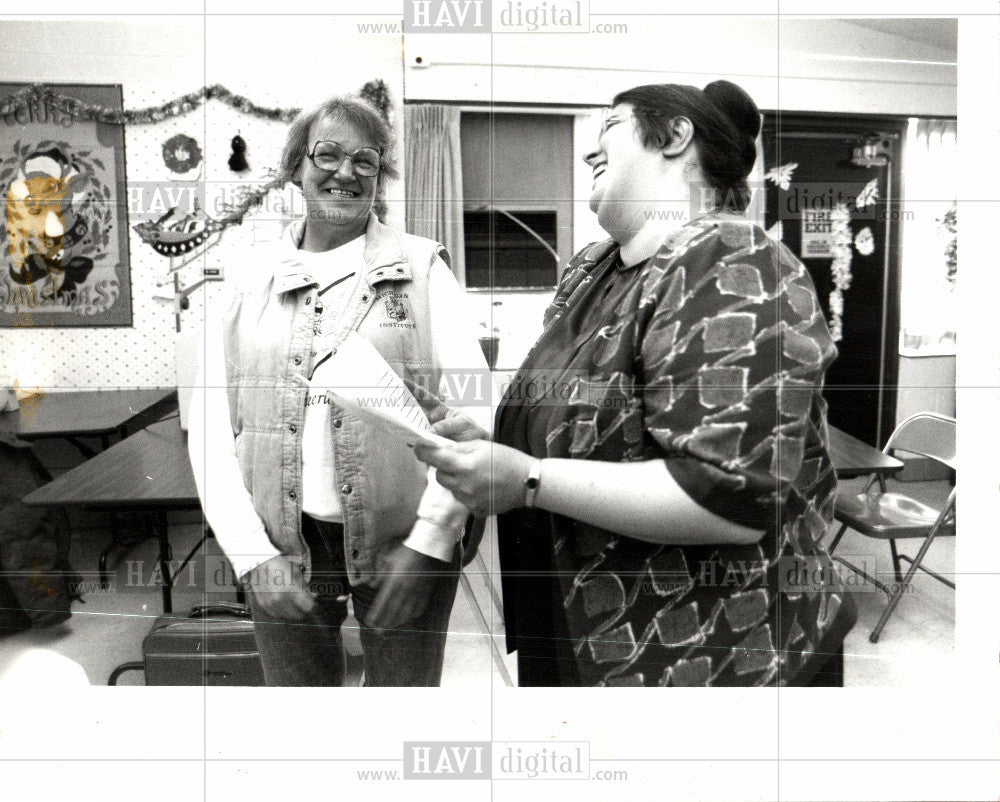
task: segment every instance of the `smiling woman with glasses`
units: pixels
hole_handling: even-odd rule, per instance
[[[397,176],[392,157],[393,135],[385,118],[361,98],[337,97],[300,116],[291,126],[281,160],[280,176],[301,190],[306,212],[275,246],[256,246],[234,257],[235,286],[221,316],[221,330],[208,334],[203,366],[191,404],[189,447],[204,512],[236,573],[247,586],[265,678],[269,685],[341,685],[346,679],[341,629],[350,599],[359,624],[366,686],[439,685],[446,637],[463,551],[459,543],[469,513],[400,439],[339,405],[326,393],[345,381],[336,357],[348,337],[364,338],[400,379],[372,404],[389,407],[408,386],[425,414],[435,422],[449,413],[440,398],[453,379],[488,371],[472,325],[463,314],[464,297],[448,266],[448,255],[441,244],[392,229],[383,223],[385,182]],[[485,427],[490,425],[488,406],[463,407]]]
[[[496,513],[508,647],[517,650],[520,685],[689,686],[837,685],[842,681],[842,641],[856,613],[820,542],[832,517],[836,481],[827,448],[823,375],[836,353],[808,273],[790,251],[744,217],[761,118],[753,100],[735,84],[720,80],[702,88],[674,85],[639,86],[616,95],[586,162],[594,174],[589,206],[610,238],[586,247],[569,264],[545,316],[545,328],[503,396],[496,418],[497,443],[485,443],[472,425],[451,419],[435,426],[436,432],[462,442],[436,447],[417,445],[418,456],[437,468],[439,481],[472,509]]]

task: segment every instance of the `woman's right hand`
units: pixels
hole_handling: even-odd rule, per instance
[[[284,555],[276,555],[245,574],[244,583],[252,594],[254,605],[269,617],[287,621],[303,621],[315,608],[315,595],[304,582],[301,565]]]
[[[477,424],[472,418],[458,410],[451,410],[446,418],[434,424],[431,428],[434,433],[457,442],[463,442],[475,440],[491,440],[490,435]]]

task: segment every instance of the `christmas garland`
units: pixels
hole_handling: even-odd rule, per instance
[[[949,237],[945,250],[946,266],[946,276],[949,283],[954,287],[957,276],[957,201],[954,201],[942,219],[938,221]]]
[[[831,213],[832,233],[832,253],[831,274],[834,286],[829,296],[830,317],[829,326],[833,341],[837,342],[843,339],[842,317],[844,312],[844,292],[850,287],[852,279],[851,265],[853,257],[852,247],[853,239],[851,227],[851,212],[846,204],[838,203]]]
[[[83,101],[69,95],[60,93],[40,83],[36,83],[15,92],[0,103],[0,119],[29,108],[31,104],[43,101],[79,120],[93,120],[110,124],[151,124],[190,113],[209,100],[222,102],[244,114],[271,121],[290,123],[302,112],[299,108],[271,108],[261,106],[219,84],[207,86],[158,106],[122,111]],[[186,217],[177,224],[182,228],[190,224],[203,224],[193,237],[164,244],[160,222],[138,224],[135,228],[142,238],[164,255],[177,255],[200,241],[203,236],[241,223],[250,211],[260,205],[270,192],[283,186],[286,182],[272,175],[266,183],[258,187],[240,186],[235,202],[224,207],[222,218],[201,220],[197,214]],[[183,135],[177,135],[164,144],[165,163],[172,170],[193,168],[202,160],[202,154],[196,141]],[[379,78],[366,83],[357,95],[369,103],[390,123],[391,102],[387,85]],[[0,241],[5,241],[7,233],[0,221]],[[0,162],[0,169],[7,166],[6,162]],[[95,229],[95,237],[103,235]],[[12,168],[4,174],[14,174]]]
[[[208,100],[221,102],[244,114],[265,120],[289,123],[301,112],[299,108],[274,108],[261,106],[219,84],[214,84],[176,98],[161,105],[122,111],[83,101],[72,96],[60,93],[40,83],[35,83],[8,96],[0,105],[0,118],[24,110],[36,101],[45,101],[80,120],[93,120],[113,124],[151,124],[193,112]],[[386,84],[380,79],[367,82],[359,94],[374,105],[387,119],[390,104]]]

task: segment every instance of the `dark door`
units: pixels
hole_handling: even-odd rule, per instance
[[[773,172],[765,182],[765,220],[769,228],[780,222],[783,241],[808,267],[831,329],[839,329],[838,357],[826,376],[829,423],[879,448],[894,428],[898,366],[899,298],[899,260],[898,189],[900,185],[900,144],[906,121],[901,119],[875,118],[871,119],[782,114],[765,118],[764,137],[765,169]],[[831,296],[840,284],[840,301]],[[838,242],[842,244],[839,260],[835,260]],[[836,236],[838,216],[840,236]]]

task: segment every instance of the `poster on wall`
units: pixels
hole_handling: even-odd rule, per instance
[[[801,258],[833,258],[833,239],[832,210],[819,208],[817,209],[802,209]]]
[[[124,126],[73,117],[56,100],[30,99],[0,117],[0,187],[4,200],[4,214],[0,216],[0,327],[131,326],[132,311],[125,190]],[[122,112],[121,85],[48,84],[56,93]],[[0,82],[0,104],[27,85]]]

